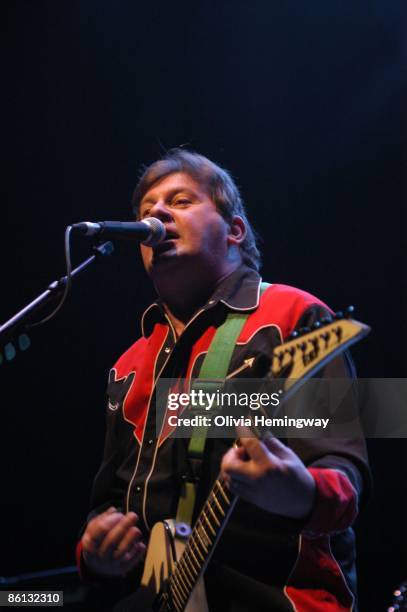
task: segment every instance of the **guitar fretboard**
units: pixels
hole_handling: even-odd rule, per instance
[[[184,551],[174,571],[169,580],[169,587],[173,609],[177,612],[182,612],[185,608],[190,595],[198,580],[206,568],[217,541],[237,500],[237,496],[232,495],[226,485],[225,481],[219,477],[216,481],[196,522]]]

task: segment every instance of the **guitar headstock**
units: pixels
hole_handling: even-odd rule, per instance
[[[305,380],[313,375],[331,360],[367,335],[370,331],[370,327],[352,318],[353,308],[349,307],[345,314],[341,312],[337,313],[331,317],[326,317],[317,322],[310,328],[303,328],[293,333],[288,340],[274,349],[269,376],[273,378],[286,379],[285,392],[299,379]]]

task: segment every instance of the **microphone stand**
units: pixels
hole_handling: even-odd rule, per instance
[[[29,338],[25,333],[27,328],[27,324],[32,320],[39,310],[43,308],[47,303],[59,297],[64,291],[67,281],[67,275],[50,284],[47,289],[31,302],[2,325],[0,327],[0,348],[4,348],[5,357],[6,361],[10,361],[16,356],[16,350],[11,341],[19,334],[18,342],[20,350],[26,350],[30,344]],[[94,254],[84,261],[71,272],[71,279],[73,279],[90,266],[94,261],[103,259],[113,253],[114,247],[112,242],[106,242],[93,248]],[[0,352],[0,365],[2,361],[2,356]]]

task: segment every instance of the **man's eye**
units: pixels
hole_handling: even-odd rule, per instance
[[[140,213],[140,217],[141,219],[145,218],[149,216],[150,209],[143,209]]]
[[[186,205],[191,204],[191,200],[187,198],[179,198],[173,201],[173,205]]]

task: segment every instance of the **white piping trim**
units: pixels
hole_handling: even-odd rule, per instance
[[[189,326],[190,326],[193,321],[197,319],[197,317],[203,313],[204,312],[206,312],[206,308],[203,308],[197,312],[188,322],[182,331],[182,334],[179,335],[181,336],[185,331]]]
[[[269,323],[257,328],[249,338],[244,342],[238,342],[237,341],[236,346],[243,346],[249,343],[256,334],[261,330],[269,327],[273,327],[277,329],[279,333],[281,343],[283,343],[284,342],[281,329],[278,325],[273,323]]]
[[[153,461],[149,472],[144,484],[143,499],[142,505],[143,517],[144,522],[148,530],[151,530],[147,521],[146,510],[147,491],[149,480],[154,470],[158,448],[159,448],[160,444],[161,433],[162,433],[165,421],[164,417],[160,432],[160,433],[157,437],[154,452]],[[160,377],[162,372],[167,364],[171,356],[171,353],[169,353],[160,370],[156,377],[154,379],[152,387],[150,394],[149,404],[149,408],[156,384]],[[168,329],[167,334],[157,354],[155,365],[162,350],[163,345],[167,339],[170,327]],[[143,440],[144,438],[144,434],[146,430],[145,426],[143,434]],[[173,328],[171,324],[171,328],[174,334]],[[147,425],[147,418],[146,423]]]
[[[177,338],[177,334],[175,329],[170,319],[165,312],[165,317],[168,322],[170,328],[172,332],[173,336],[174,343],[176,343]]]
[[[229,308],[235,311],[247,311],[252,310],[259,307],[261,283],[263,282],[261,276],[258,283],[257,291],[256,302],[254,305],[245,308],[233,306],[227,302],[228,301],[222,299],[220,300],[219,301],[226,305]],[[269,284],[270,287],[273,284]]]
[[[283,591],[285,595],[288,599],[293,607],[294,612],[299,612],[295,605],[295,604],[288,594],[287,591],[289,581],[295,570],[298,564],[301,552],[303,536],[299,534],[299,545],[297,557],[293,567],[287,579],[287,583],[288,584],[284,585]],[[352,601],[351,607],[348,610],[352,612],[354,608],[355,598],[353,594],[348,585],[339,563],[335,557],[332,552],[330,540],[330,536],[326,535],[328,542],[328,547],[331,557],[334,561],[338,568],[345,586],[347,590],[351,597]]]
[[[144,327],[144,321],[145,317],[150,310],[154,307],[159,307],[158,303],[157,302],[153,302],[144,312],[142,316],[141,322],[141,326],[142,334],[145,338]]]
[[[143,519],[146,526],[149,531],[150,529],[147,519],[146,513],[147,491],[149,480],[154,470],[157,455],[159,447],[159,442],[164,427],[165,421],[165,417],[164,417],[159,435],[157,438],[157,442],[155,446],[153,460],[150,471],[145,481],[143,495],[142,511],[143,515]]]
[[[239,312],[248,311],[256,309],[258,306],[258,301],[256,304],[246,308],[233,306],[224,300],[220,298],[219,302],[223,303],[225,305],[230,309],[234,311]]]
[[[132,485],[137,472],[138,467],[146,429],[147,422],[149,414],[151,401],[153,393],[155,386],[155,382],[154,377],[153,379],[153,383],[150,392],[150,396],[149,396],[147,412],[144,424],[143,433],[141,441],[139,445],[139,451],[134,471],[128,487],[126,499],[126,511],[129,512],[130,502],[130,494]],[[153,368],[153,377],[155,372],[157,361],[160,354],[163,346],[167,339],[169,331],[167,328],[167,333],[164,338],[162,343],[156,355]],[[135,432],[134,431],[133,434],[138,443]],[[134,424],[130,420],[124,419],[128,422]],[[124,408],[124,402],[123,404],[123,410]],[[169,355],[167,359],[168,361]],[[160,372],[161,374],[162,368]],[[147,529],[148,527],[146,523]]]
[[[294,602],[290,597],[287,592],[287,589],[288,583],[298,564],[299,559],[300,557],[302,545],[302,537],[303,536],[299,535],[298,544],[298,549],[297,556],[291,571],[287,579],[287,584],[285,584],[283,590],[284,594],[287,598],[291,604],[293,608],[293,612],[299,612]]]
[[[334,560],[338,568],[343,580],[345,586],[347,590],[351,597],[352,602],[350,607],[348,612],[352,612],[354,608],[355,598],[352,592],[349,587],[345,577],[343,573],[339,563],[335,557],[332,551],[331,546],[331,539],[328,535],[328,545],[329,551],[333,560]]]
[[[275,327],[278,330],[281,342],[283,342],[282,334],[281,330],[279,326],[275,324],[267,324],[265,325],[260,327],[256,329],[250,337],[244,342],[236,342],[236,346],[243,346],[249,343],[256,334],[261,330],[265,328],[271,327]],[[192,364],[190,371],[193,372],[196,362],[201,355],[205,355],[209,351],[205,350],[207,351],[202,351],[197,354]],[[231,374],[230,374],[226,376],[226,379],[231,377]]]

